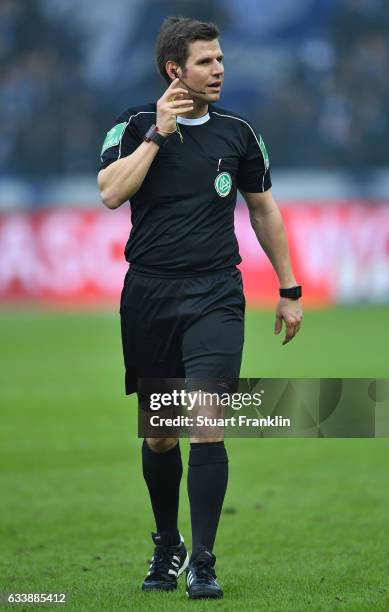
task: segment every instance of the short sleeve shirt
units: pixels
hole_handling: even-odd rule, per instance
[[[211,104],[206,115],[197,119],[178,118],[178,130],[168,138],[166,144],[160,148],[140,188],[130,201],[132,228],[125,250],[125,256],[133,268],[142,271],[170,276],[184,276],[222,269],[239,264],[241,260],[234,230],[234,214],[237,198],[237,190],[254,193],[267,191],[271,186],[268,154],[262,138],[249,121],[236,114]],[[107,135],[102,148],[100,169],[134,152],[143,141],[144,134],[156,120],[156,105],[153,103],[127,110],[119,117]]]

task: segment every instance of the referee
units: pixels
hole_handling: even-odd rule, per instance
[[[239,378],[243,343],[245,302],[240,271],[236,266],[241,262],[234,230],[234,211],[239,188],[248,206],[252,226],[259,242],[271,261],[280,282],[280,298],[276,308],[275,333],[280,333],[283,321],[287,330],[282,344],[290,341],[300,329],[302,314],[300,302],[301,291],[292,272],[285,232],[280,212],[272,196],[268,154],[262,138],[248,120],[234,112],[215,105],[219,100],[224,78],[223,55],[219,42],[219,31],[216,25],[187,18],[171,17],[163,22],[156,44],[156,60],[159,71],[169,86],[157,102],[128,108],[119,116],[103,143],[98,183],[103,203],[114,210],[130,199],[132,228],[124,253],[129,265],[121,297],[121,323],[127,395],[136,391],[141,398],[141,379],[185,378],[190,391],[201,391],[223,392]],[[143,591],[176,590],[178,576],[186,570],[186,590],[189,598],[221,598],[223,593],[216,579],[213,547],[228,480],[228,460],[222,434],[216,430],[191,438],[188,472],[188,486],[192,531],[192,553],[189,559],[177,522],[182,465],[179,442],[176,438],[145,438],[142,448],[143,473],[149,492],[157,529],[152,536],[155,547],[149,571],[142,585]]]

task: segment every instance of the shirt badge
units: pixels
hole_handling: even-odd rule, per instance
[[[220,197],[224,197],[228,196],[231,190],[232,186],[232,180],[231,175],[227,172],[220,172],[215,179],[214,183],[216,191]]]
[[[109,148],[116,146],[120,143],[124,132],[128,122],[123,122],[114,126],[107,134],[102,147],[101,155]]]

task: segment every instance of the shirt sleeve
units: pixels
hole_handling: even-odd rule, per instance
[[[127,112],[125,116],[121,116],[116,120],[114,125],[107,133],[101,151],[101,162],[99,170],[105,168],[113,162],[129,155],[135,151],[142,142],[143,138],[139,134],[134,121],[134,115]]]
[[[269,159],[265,144],[260,134],[257,134],[251,126],[247,124],[248,135],[246,152],[244,156],[240,159],[238,171],[237,184],[239,189],[243,191],[254,193],[266,191],[272,187],[269,165]]]

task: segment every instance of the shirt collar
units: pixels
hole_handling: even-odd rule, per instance
[[[177,116],[177,123],[184,125],[194,126],[195,125],[200,125],[206,123],[210,118],[209,112],[206,113],[206,114],[200,117],[196,118],[189,118],[185,117]]]

